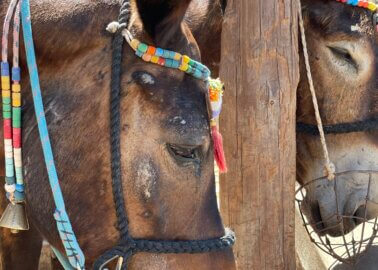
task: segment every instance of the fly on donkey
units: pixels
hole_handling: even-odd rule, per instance
[[[7,54],[2,58],[4,132],[5,148],[7,190],[8,198],[19,209],[25,205],[31,228],[13,235],[7,228],[1,231],[4,269],[36,269],[43,239],[49,242],[66,269],[101,268],[114,259],[120,269],[236,269],[231,247],[234,242],[234,235],[224,228],[217,208],[214,177],[214,156],[221,168],[226,169],[216,121],[221,109],[222,84],[218,81],[210,79],[210,70],[198,61],[203,57],[207,63],[216,62],[219,55],[205,49],[213,46],[205,31],[194,39],[193,34],[208,26],[215,31],[214,36],[220,36],[221,13],[221,3],[217,1],[145,1],[123,2],[118,22],[110,24],[108,29],[114,32],[113,45],[110,44],[110,35],[103,29],[118,16],[120,6],[118,1],[59,1],[55,2],[40,0],[31,3],[27,0],[8,0],[0,5],[2,17],[9,11],[8,21],[3,25],[14,23],[13,56],[18,54],[18,15],[20,11],[26,54],[14,58],[12,71],[8,67]],[[25,75],[21,78],[20,69],[26,70],[28,64],[30,80]],[[21,123],[18,111],[22,112],[22,156],[20,132]],[[34,103],[36,119],[33,112]]]

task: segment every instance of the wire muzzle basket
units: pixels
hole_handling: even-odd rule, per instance
[[[373,246],[378,245],[378,217],[369,216],[368,208],[378,209],[378,193],[375,189],[378,182],[374,183],[374,179],[378,179],[378,171],[368,170],[352,170],[336,173],[335,179],[330,181],[325,177],[321,177],[310,181],[300,186],[296,191],[296,200],[304,226],[312,242],[321,250],[341,262],[350,265],[355,265],[366,252]],[[343,209],[346,202],[340,195],[344,190],[346,186],[356,186],[356,178],[359,179],[359,189],[361,200],[361,204],[354,213],[344,213]],[[328,203],[333,204],[335,211],[325,216],[321,214],[319,206],[311,196],[317,192],[322,192],[324,187],[327,187],[327,192],[332,193],[331,199]]]

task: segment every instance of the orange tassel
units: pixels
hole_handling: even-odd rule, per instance
[[[222,136],[219,132],[216,125],[211,127],[211,131],[213,140],[214,148],[214,157],[217,164],[221,173],[225,173],[227,172],[227,168],[224,150],[223,147],[223,140]]]

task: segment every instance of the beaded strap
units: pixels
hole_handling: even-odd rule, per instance
[[[199,62],[192,59],[188,56],[175,52],[164,49],[151,46],[141,42],[133,37],[129,30],[124,29],[122,33],[125,38],[127,42],[135,52],[136,55],[145,61],[167,67],[172,68],[178,69],[198,79],[206,81],[210,78],[210,70],[206,66]]]
[[[377,10],[377,4],[374,3],[374,2],[359,0],[335,0],[338,2],[345,3],[354,6],[356,6],[368,9],[372,11],[372,12],[376,12]]]
[[[21,77],[21,72],[19,66],[19,51],[20,17],[20,1],[16,0],[12,0],[8,9],[4,23],[2,38],[2,50],[1,73],[1,82],[3,109],[3,123],[4,141],[5,163],[5,189],[9,200],[13,203],[24,201],[24,186],[22,164],[21,135],[21,87],[20,83]],[[8,40],[11,18],[14,13],[13,32],[13,66],[10,73],[8,59]]]

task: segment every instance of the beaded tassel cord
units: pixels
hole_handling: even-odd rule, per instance
[[[20,7],[18,0],[12,0],[8,9],[4,23],[2,38],[2,51],[1,74],[3,113],[4,146],[5,156],[5,182],[6,180],[5,189],[9,200],[13,203],[24,202],[24,188],[22,166],[21,137],[21,95],[19,59]],[[8,61],[8,40],[11,18],[14,13],[13,40],[13,65],[11,74]],[[12,88],[10,83],[12,75]]]
[[[222,106],[223,85],[219,79],[212,79],[210,76],[210,70],[204,65],[199,62],[192,59],[189,56],[168,50],[147,45],[134,38],[128,29],[124,29],[122,33],[128,43],[135,52],[137,56],[147,62],[148,62],[170,68],[178,69],[198,79],[205,81],[207,85],[209,93],[209,99],[212,110],[212,115],[210,121],[211,131],[214,147],[214,158],[219,168],[220,172],[226,172],[227,170],[222,137],[218,130],[217,122]],[[113,22],[108,25],[107,30],[114,33],[116,32],[119,26],[117,22]]]

